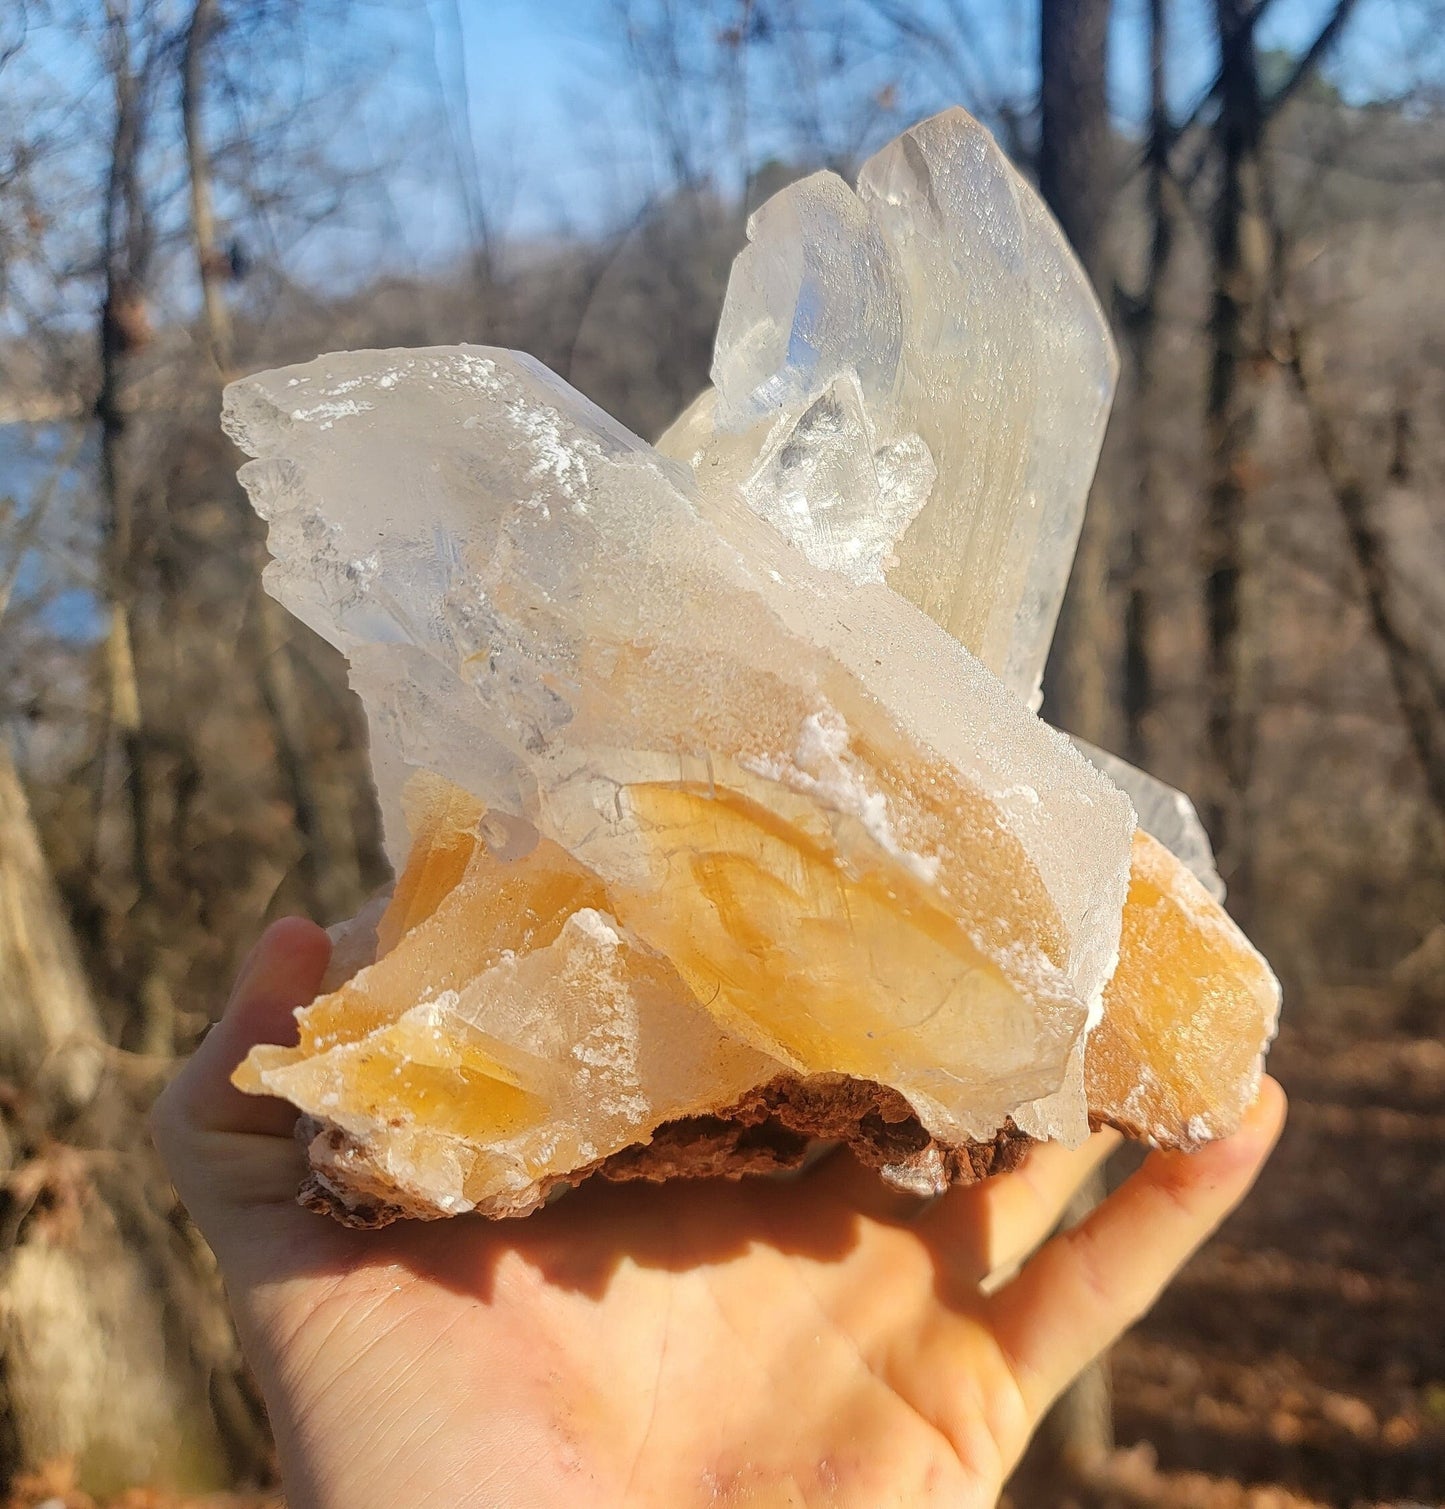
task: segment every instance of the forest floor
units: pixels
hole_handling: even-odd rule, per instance
[[[1439,1509],[1445,1502],[1445,1043],[1437,1038],[1371,1031],[1359,1017],[1379,1016],[1366,1009],[1352,1022],[1284,1028],[1269,1065],[1291,1096],[1285,1137],[1248,1203],[1177,1280],[1152,1314],[1116,1348],[1112,1359],[1118,1450],[1087,1488],[1018,1504],[1015,1509]],[[74,1490],[62,1474],[17,1483],[8,1509],[102,1509]],[[186,1500],[135,1490],[106,1509],[284,1509],[273,1497]]]
[[[1269,1063],[1291,1097],[1290,1118],[1281,1143],[1251,1198],[1112,1355],[1118,1451],[1091,1490],[1076,1497],[1079,1509],[1392,1509],[1445,1506],[1445,1042],[1433,1037],[1371,1034],[1359,1018],[1331,1026],[1285,1027]]]

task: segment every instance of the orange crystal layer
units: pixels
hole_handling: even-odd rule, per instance
[[[379,961],[356,978],[298,1012],[300,1040],[296,1048],[260,1047],[236,1073],[239,1087],[265,1094],[260,1075],[351,1044],[327,1069],[345,1106],[368,1117],[403,1112],[411,1123],[475,1140],[504,1133],[547,1113],[526,1066],[473,1043],[433,1041],[399,1019],[419,1002],[464,985],[507,953],[524,954],[555,941],[568,917],[584,907],[609,912],[665,950],[693,994],[731,1035],[779,1045],[789,1059],[812,1072],[843,1072],[886,1083],[896,1080],[900,1054],[957,1064],[962,1003],[937,995],[923,1019],[899,1022],[888,1002],[929,999],[930,982],[951,981],[975,1016],[980,998],[997,992],[999,1008],[1016,988],[919,884],[898,873],[852,875],[823,842],[735,793],[677,783],[634,786],[626,794],[668,869],[667,885],[645,892],[613,891],[546,839],[521,859],[497,860],[480,839],[481,804],[441,781],[413,794],[413,850],[378,929]],[[1174,856],[1143,832],[1136,835],[1118,968],[1106,992],[1104,1017],[1089,1037],[1085,1073],[1091,1114],[1158,1142],[1188,1146],[1230,1131],[1252,1095],[1278,996],[1268,968],[1227,916]],[[1021,1059],[1031,1051],[1031,1028],[1017,1046]]]
[[[1190,1146],[1230,1133],[1255,1094],[1263,1050],[1273,1032],[1279,989],[1268,966],[1220,906],[1174,855],[1142,830],[1135,836],[1118,966],[1105,993],[1105,1016],[1089,1037],[1085,1086],[1091,1112],[1136,1135],[1167,1145]]]
[[[1020,989],[955,914],[940,907],[936,892],[900,867],[859,872],[844,864],[825,834],[813,835],[736,792],[673,782],[629,787],[626,797],[664,866],[664,883],[643,893],[614,893],[618,917],[666,954],[724,1029],[774,1054],[800,1073],[843,1073],[886,1084],[915,1079],[932,1066],[958,1075],[963,1034],[973,1032],[979,1060],[996,1053],[1022,1067],[1035,1052],[1035,1025],[1016,1010]],[[1001,1029],[1018,1041],[980,1043],[977,1035]],[[1020,918],[1019,932],[1027,937],[1033,919]],[[1066,1013],[1058,1031],[1072,1036]]]

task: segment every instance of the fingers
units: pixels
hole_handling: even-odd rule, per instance
[[[323,930],[305,919],[289,918],[271,925],[243,965],[223,1016],[209,1032],[158,1104],[156,1119],[163,1141],[167,1131],[254,1133],[288,1136],[297,1114],[282,1101],[245,1095],[229,1083],[232,1072],[256,1042],[291,1043],[296,1035],[293,1011],[316,996],[330,955],[330,941]]]
[[[1028,1410],[1037,1418],[1069,1381],[1150,1307],[1168,1281],[1247,1193],[1279,1135],[1286,1109],[1282,1090],[1266,1077],[1256,1103],[1235,1135],[1193,1154],[1154,1152],[1137,1172],[1078,1226],[1052,1239],[986,1305],[992,1335],[1011,1365]]]
[[[1102,1131],[1091,1136],[1082,1147],[1071,1150],[1052,1142],[1032,1147],[1023,1163],[1015,1171],[950,1191],[927,1210],[917,1223],[919,1231],[949,1270],[966,1283],[975,1283],[1022,1260],[1055,1227],[1070,1199],[1122,1141],[1114,1131]]]

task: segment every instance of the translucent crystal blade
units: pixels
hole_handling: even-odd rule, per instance
[[[1133,817],[1124,798],[940,628],[882,585],[857,586],[815,569],[735,495],[695,497],[692,480],[527,357],[463,348],[335,356],[233,386],[226,423],[253,461],[242,474],[272,532],[268,588],[351,658],[353,680],[368,708],[379,781],[430,769],[558,846],[607,887],[609,915],[668,959],[726,1032],[798,1073],[839,1072],[894,1085],[939,1136],[990,1136],[1008,1114],[1059,1089],[1085,1019],[1114,965]],[[1081,1091],[1052,1106],[1038,1130],[1075,1137],[1085,1124]],[[399,868],[406,840],[398,789],[382,789]]]
[[[1218,874],[1210,840],[1193,802],[1183,793],[1120,758],[1074,736],[1074,745],[1130,798],[1142,828],[1183,862],[1216,901],[1225,900],[1225,885]]]
[[[739,430],[783,407],[806,408],[845,371],[851,371],[871,399],[889,393],[896,381],[903,337],[900,277],[893,250],[856,195],[835,174],[820,171],[772,198],[755,213],[749,224],[749,244],[734,262],[717,338],[713,377],[725,399],[727,427]]]
[[[864,165],[856,195],[833,174],[817,174],[785,189],[755,215],[728,289],[713,370],[714,384],[659,442],[659,450],[691,465],[705,493],[738,490],[816,563],[866,581],[878,574],[960,640],[1023,699],[1034,700],[1070,567],[1118,366],[1106,324],[1086,279],[1049,214],[977,122],[953,109],[911,129]],[[839,440],[818,434],[816,406],[847,382],[862,410],[844,426],[848,453],[873,452],[875,478],[854,460],[847,541],[863,541],[848,555],[832,481]],[[891,491],[876,480],[889,454],[909,459],[911,484]],[[791,453],[795,461],[780,472],[771,459]]]

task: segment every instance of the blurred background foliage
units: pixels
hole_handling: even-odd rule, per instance
[[[272,916],[345,917],[386,877],[357,711],[337,657],[259,592],[264,542],[215,419],[225,378],[333,348],[474,341],[528,350],[649,439],[706,383],[716,316],[749,210],[790,179],[823,166],[849,174],[870,150],[934,108],[962,102],[1038,182],[1098,286],[1124,358],[1118,399],[1046,688],[1050,717],[1198,795],[1234,907],[1285,978],[1289,1019],[1276,1059],[1298,1102],[1293,1127],[1262,1195],[1115,1358],[1118,1450],[1043,1503],[1350,1504],[1445,1497],[1445,1347],[1431,1288],[1445,1245],[1445,451],[1445,8],[1431,0],[521,0],[12,0],[0,9],[0,1416],[0,1463],[16,1502],[81,1506],[130,1490],[134,1506],[269,1480],[269,1441],[204,1249],[177,1210],[144,1140],[143,1108],[216,1009],[237,959]]]

